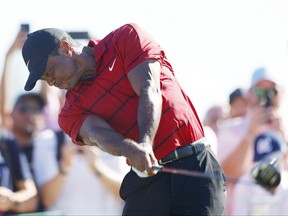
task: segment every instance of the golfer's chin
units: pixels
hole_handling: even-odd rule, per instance
[[[72,87],[66,87],[64,88],[60,88],[58,89],[65,90],[70,90],[74,88]]]
[[[67,83],[60,83],[62,84],[57,87],[58,88],[62,90],[69,90],[73,89],[75,85],[71,85],[70,83],[70,85]]]

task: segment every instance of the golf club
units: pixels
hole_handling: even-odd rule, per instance
[[[221,180],[224,178],[220,175],[218,175],[211,173],[207,173],[203,172],[186,170],[182,169],[168,167],[160,166],[153,166],[152,168],[160,172],[164,172],[169,173],[183,175],[189,176],[202,178],[215,179]],[[226,181],[233,182],[240,182],[244,184],[251,185],[258,184],[257,181],[241,180],[238,178],[230,177],[225,175]]]

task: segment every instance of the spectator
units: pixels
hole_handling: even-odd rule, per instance
[[[36,93],[25,93],[20,95],[17,99],[12,111],[11,115],[12,121],[12,126],[11,130],[13,134],[15,141],[25,154],[27,158],[32,173],[33,173],[32,166],[31,167],[32,162],[33,144],[35,141],[36,136],[40,131],[44,124],[44,108],[45,104],[44,100],[40,94]]]
[[[245,115],[247,111],[247,105],[246,94],[245,90],[240,88],[236,88],[236,89],[232,91],[229,95],[229,108],[230,108],[229,112],[229,116],[230,118],[241,117]]]
[[[203,125],[208,126],[217,134],[219,126],[221,123],[226,117],[226,110],[224,106],[222,105],[212,105],[207,111],[204,117],[203,121]]]
[[[15,143],[20,149],[26,157],[28,164],[29,172],[31,172],[33,178],[33,172],[31,164],[32,158],[33,147],[33,143],[35,136],[40,130],[44,128],[45,124],[43,116],[43,112],[45,104],[44,100],[40,94],[34,92],[29,94],[24,93],[24,88],[22,93],[15,98],[13,97],[16,95],[17,91],[11,94],[8,90],[8,85],[11,78],[9,69],[11,65],[15,53],[21,50],[28,34],[28,29],[21,29],[17,34],[11,46],[6,54],[2,75],[0,86],[1,91],[0,92],[1,106],[0,104],[1,116],[1,126],[12,134],[11,138],[11,142]],[[10,104],[12,101],[12,107]],[[34,186],[35,186],[34,180],[33,182]]]
[[[12,135],[0,128],[0,172],[1,176],[0,193],[0,214],[4,216],[7,215],[16,215],[14,214],[33,212],[36,210],[37,204],[37,190],[30,172],[26,158],[24,154],[20,150]]]
[[[224,124],[222,124],[218,132],[218,152],[217,156],[224,171],[227,176],[238,178],[248,172],[253,165],[253,160],[254,150],[253,146],[255,138],[260,134],[268,130],[280,132],[287,141],[287,137],[285,134],[285,127],[279,113],[279,108],[281,100],[281,94],[280,87],[274,77],[264,68],[259,68],[253,73],[251,85],[247,93],[247,101],[248,109],[244,118],[237,118]],[[227,210],[229,215],[230,204],[233,200],[233,195],[232,191],[234,183],[230,182],[227,182]],[[262,97],[269,91],[269,97]],[[265,104],[270,106],[265,106]]]
[[[44,205],[44,210],[49,211],[58,212],[65,215],[121,215],[123,206],[123,202],[120,198],[119,193],[120,184],[124,176],[128,171],[128,167],[124,158],[120,157],[115,157],[107,153],[101,152],[97,149],[93,147],[87,146],[80,148],[67,141],[61,149],[61,160],[57,159],[57,146],[55,134],[48,130],[42,132],[46,138],[40,141],[35,143],[34,150],[34,163],[35,177],[40,193],[41,199]]]
[[[33,150],[35,141],[39,139],[41,143],[41,139],[40,132],[43,128],[45,124],[44,119],[44,111],[45,103],[44,99],[41,94],[32,92],[33,93],[24,93],[18,96],[16,100],[15,104],[10,115],[11,119],[11,132],[13,135],[13,140],[19,147],[26,157],[29,167],[30,171],[34,178],[34,172],[32,164],[33,156]],[[41,202],[39,204],[37,211],[42,211]]]
[[[253,179],[250,171],[243,175],[235,186],[234,191],[234,200],[232,204],[232,208],[231,215],[288,215],[288,208],[287,204],[288,200],[288,173],[285,167],[285,162],[288,160],[287,145],[283,139],[283,138],[275,133],[267,133],[260,134],[255,140],[254,149],[254,163],[258,163],[259,161],[268,160],[270,161],[277,158],[281,175],[281,182],[275,190],[271,192],[260,186],[256,184],[252,186],[248,186],[240,183],[243,181],[250,181]]]

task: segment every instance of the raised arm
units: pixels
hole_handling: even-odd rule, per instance
[[[1,127],[6,128],[8,127],[7,116],[9,111],[7,105],[7,100],[8,102],[7,95],[7,85],[9,82],[9,76],[8,71],[10,58],[11,58],[13,53],[18,49],[20,50],[23,46],[28,33],[29,32],[23,31],[19,31],[14,41],[11,46],[8,50],[6,54],[2,71],[2,75],[0,85],[0,108],[2,123]]]

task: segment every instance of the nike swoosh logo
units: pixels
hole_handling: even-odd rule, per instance
[[[27,67],[28,68],[30,61],[29,59],[26,65]]]
[[[111,66],[109,66],[109,71],[112,71],[114,67],[116,60],[116,58],[115,58]]]

